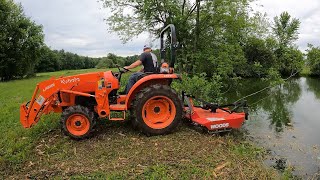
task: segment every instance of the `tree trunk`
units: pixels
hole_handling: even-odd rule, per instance
[[[196,0],[196,20],[195,35],[194,50],[195,53],[198,49],[198,44],[200,33],[200,1],[202,0]]]
[[[183,1],[183,2],[181,14],[182,14],[183,17],[184,14],[185,7],[186,3],[186,0]]]

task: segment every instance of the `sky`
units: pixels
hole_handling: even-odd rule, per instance
[[[125,44],[123,44],[119,37],[114,33],[109,32],[107,24],[104,20],[110,13],[106,9],[102,8],[102,4],[96,0],[15,0],[15,2],[21,3],[24,9],[25,14],[38,24],[42,24],[45,37],[45,43],[53,49],[63,49],[81,55],[95,57],[105,56],[109,53],[113,53],[118,55],[125,56],[137,54],[141,53],[142,49],[145,44],[150,44],[150,37],[146,34],[141,35]],[[306,50],[308,42],[316,46],[320,46],[320,0],[259,0],[253,4],[254,10],[267,13],[269,20],[287,10],[293,17],[300,19],[301,23],[299,39],[296,43],[301,50]]]

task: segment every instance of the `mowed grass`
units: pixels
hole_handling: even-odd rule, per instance
[[[246,141],[241,132],[236,132],[223,136],[214,136],[193,130],[187,123],[181,124],[176,132],[165,136],[147,137],[132,129],[129,122],[112,122],[103,121],[99,123],[98,129],[94,137],[90,139],[79,141],[72,140],[61,133],[59,122],[60,114],[52,114],[43,116],[38,124],[30,129],[23,129],[19,120],[19,108],[21,103],[29,101],[37,83],[53,76],[57,77],[104,70],[91,69],[85,70],[64,71],[38,74],[33,78],[0,83],[0,132],[1,136],[0,141],[0,177],[22,179],[29,178],[45,178],[98,179],[164,179],[273,179],[281,177],[276,171],[263,165],[264,150],[256,147]],[[128,78],[128,73],[123,80],[122,87]]]

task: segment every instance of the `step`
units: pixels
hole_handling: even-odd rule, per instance
[[[124,104],[113,104],[111,105],[110,106],[110,111],[126,111],[127,109],[126,105]]]

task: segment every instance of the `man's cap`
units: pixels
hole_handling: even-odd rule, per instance
[[[147,49],[151,49],[151,46],[149,45],[144,45],[144,46],[143,50]]]

